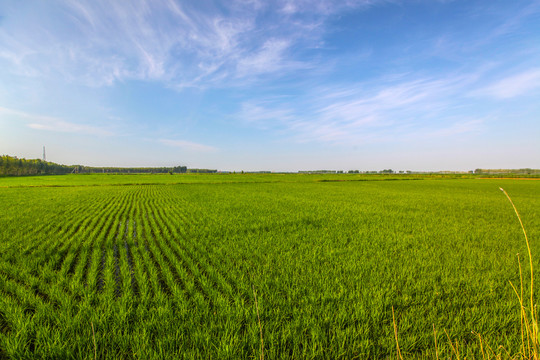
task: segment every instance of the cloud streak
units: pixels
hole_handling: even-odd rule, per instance
[[[244,102],[237,116],[245,123],[250,124],[264,130],[270,129],[279,131],[298,142],[318,142],[340,144],[368,143],[394,141],[400,138],[416,138],[421,134],[427,138],[438,134],[450,136],[479,130],[477,120],[465,121],[452,117],[452,112],[460,107],[459,95],[472,85],[475,74],[435,79],[430,78],[418,79],[399,79],[385,85],[373,86],[373,84],[361,83],[315,89],[300,99],[297,98],[284,102],[282,98],[274,100]],[[434,118],[438,119],[437,124],[430,120]]]
[[[208,153],[217,151],[217,148],[210,146],[189,141],[184,140],[162,139],[157,140],[163,144],[172,147],[178,148],[186,151]]]
[[[493,97],[497,99],[509,99],[528,94],[540,88],[540,68],[533,68],[515,75],[509,76],[492,84],[473,92],[474,95]]]
[[[66,133],[75,133],[87,135],[102,136],[110,136],[114,134],[108,129],[91,125],[75,123],[66,121],[60,118],[33,114],[16,110],[3,107],[0,107],[0,114],[3,114],[13,116],[17,118],[21,118],[26,120],[26,126],[32,129]]]

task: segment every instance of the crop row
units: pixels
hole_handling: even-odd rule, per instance
[[[177,302],[209,309],[238,302],[251,301],[249,284],[236,280],[243,278],[234,265],[233,255],[216,257],[211,247],[203,245],[190,235],[190,228],[198,226],[198,221],[190,216],[190,205],[186,202],[180,205],[162,191],[168,190],[163,187],[139,187],[125,189],[115,196],[97,198],[84,206],[79,202],[71,203],[63,218],[52,222],[54,226],[33,226],[27,223],[28,229],[21,229],[26,236],[10,247],[13,254],[23,245],[24,267],[21,261],[5,262],[4,270],[7,276],[17,273],[38,283],[44,293],[57,293],[60,298],[81,299],[90,294],[102,293],[111,298],[128,297],[143,297],[150,298],[157,294],[172,298]]]

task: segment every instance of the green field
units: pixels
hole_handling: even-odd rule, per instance
[[[502,346],[516,354],[521,343],[519,305],[508,281],[519,285],[518,252],[525,265],[528,260],[523,234],[511,206],[499,187],[506,189],[521,213],[530,239],[535,265],[540,258],[540,181],[489,179],[437,179],[414,176],[208,174],[204,175],[75,175],[0,179],[0,358],[101,359],[158,358],[257,359],[264,353],[264,359],[337,359],[396,357],[392,308],[396,315],[401,350],[406,358],[435,358],[433,324],[437,330],[440,355],[451,352],[444,329],[469,357],[482,356],[473,331],[481,334],[492,347]]]

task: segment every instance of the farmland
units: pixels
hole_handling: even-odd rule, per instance
[[[396,355],[391,308],[396,314],[401,352],[408,358],[434,358],[434,325],[442,354],[451,352],[444,329],[472,357],[481,353],[474,330],[494,346],[502,345],[515,354],[520,346],[519,307],[509,281],[519,285],[518,255],[525,262],[527,252],[515,214],[499,187],[503,187],[511,195],[522,216],[530,238],[535,265],[540,257],[540,181],[493,179],[435,179],[416,176],[288,175],[75,175],[0,179],[0,358],[252,358],[280,359],[287,358],[377,358]]]

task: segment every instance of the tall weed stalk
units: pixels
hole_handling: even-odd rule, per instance
[[[530,243],[520,215],[514,203],[506,191],[502,188],[499,189],[505,194],[513,208],[521,226],[527,247],[529,259],[530,275],[530,294],[529,299],[525,298],[524,291],[523,270],[522,272],[521,261],[518,253],[518,262],[520,278],[520,283],[519,292],[515,285],[510,281],[511,288],[512,287],[520,305],[521,351],[513,357],[504,347],[500,346],[496,349],[491,348],[486,341],[480,334],[473,332],[478,338],[480,345],[483,360],[500,359],[525,360],[540,360],[540,347],[537,309],[534,303],[534,277],[532,257]],[[402,355],[399,347],[397,325],[395,319],[393,306],[392,311],[394,330],[397,352],[397,358],[402,360]],[[460,360],[460,354],[458,350],[458,343],[452,342],[445,329],[449,344],[452,349],[452,356]],[[439,351],[437,343],[437,337],[435,329],[435,324],[433,328],[435,339],[435,350],[436,358],[439,359]]]
[[[520,278],[520,290],[519,292],[512,282],[510,283],[517,297],[520,304],[521,339],[522,344],[521,349],[521,358],[526,359],[532,359],[536,360],[540,359],[539,348],[539,334],[536,308],[534,304],[534,279],[532,257],[530,243],[520,215],[512,200],[506,191],[502,188],[499,189],[506,195],[514,210],[521,226],[525,239],[529,256],[530,276],[530,290],[529,307],[527,308],[526,300],[523,293],[524,289],[521,264],[518,255],[518,259]]]

